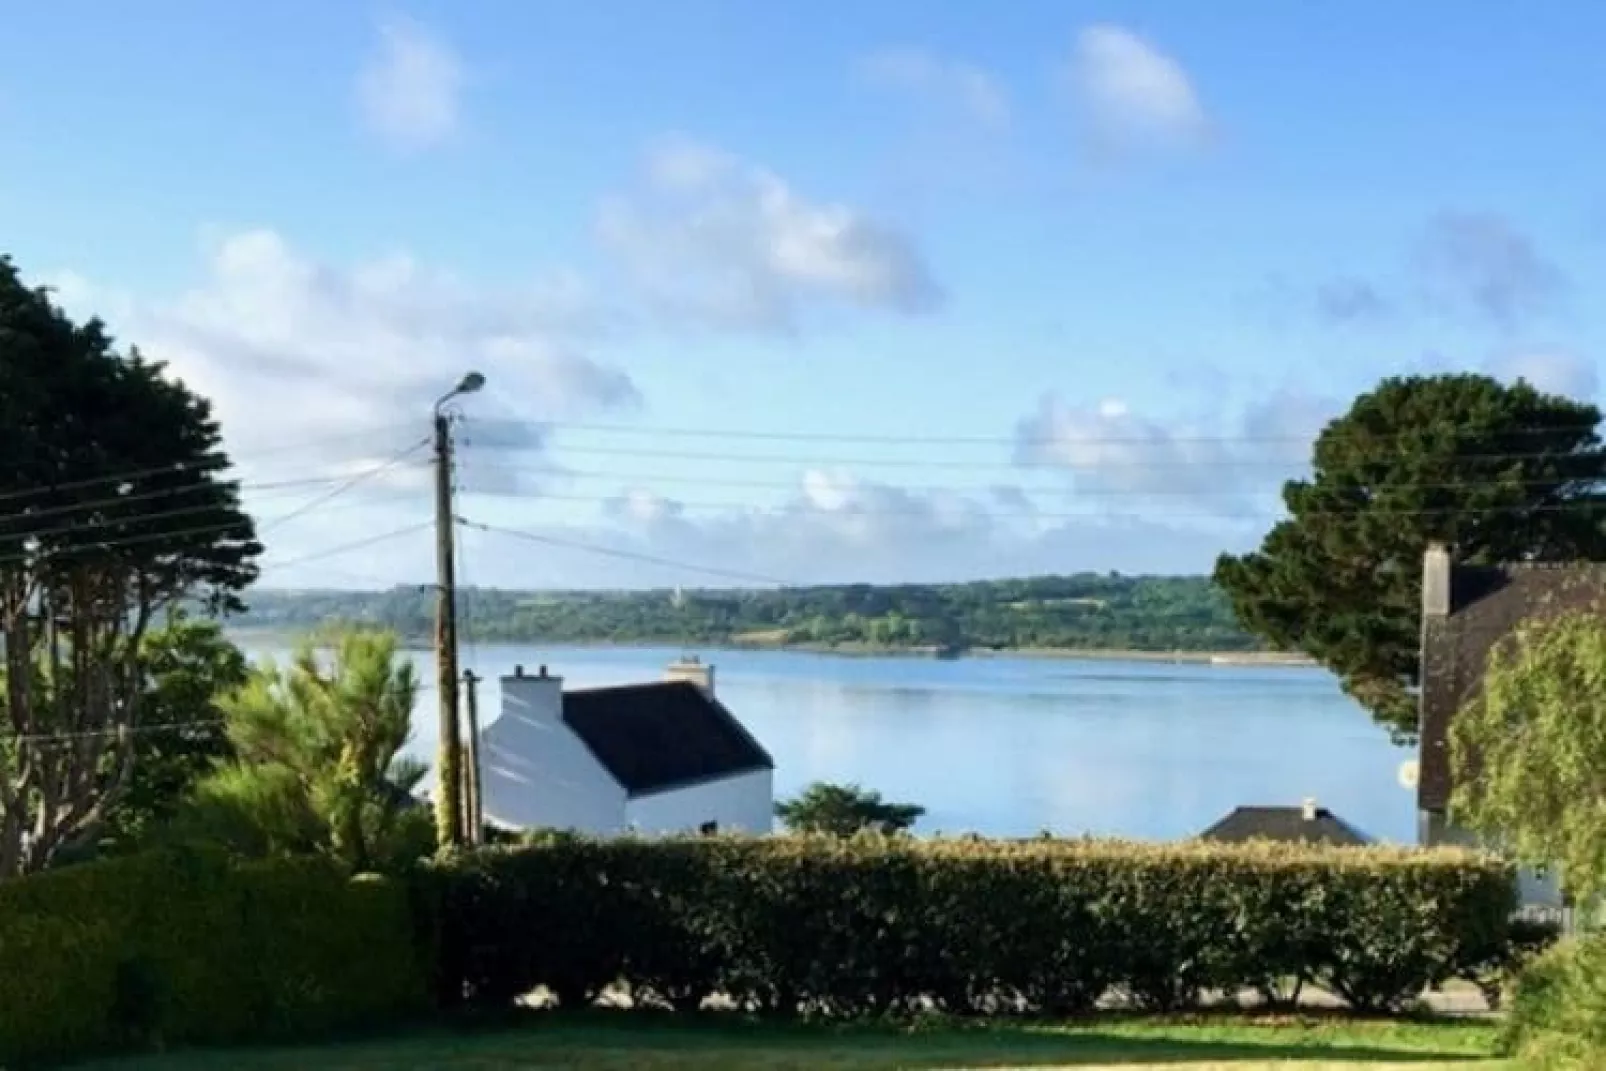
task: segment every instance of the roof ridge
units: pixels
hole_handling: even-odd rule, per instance
[[[566,694],[594,694],[612,692],[638,691],[659,688],[698,687],[693,682],[681,680],[658,680],[608,685],[597,685],[564,690]]]

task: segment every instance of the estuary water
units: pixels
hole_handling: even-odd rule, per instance
[[[998,657],[957,659],[839,656],[796,652],[703,650],[694,652],[716,667],[716,692],[776,759],[776,794],[786,797],[815,779],[859,783],[895,801],[919,803],[928,809],[918,831],[1006,836],[1096,834],[1148,839],[1191,837],[1240,804],[1296,805],[1311,796],[1378,840],[1414,841],[1414,794],[1398,782],[1398,769],[1414,752],[1396,747],[1325,671],[1311,668]],[[544,664],[570,688],[655,680],[685,649],[479,645],[463,650],[463,665],[479,674],[481,720],[488,724],[501,709],[497,679],[522,664],[529,673]],[[411,752],[430,760],[436,743],[436,694],[427,688],[420,697]],[[285,648],[265,639],[240,637],[252,655],[284,655]],[[429,653],[416,651],[421,681],[434,683]]]

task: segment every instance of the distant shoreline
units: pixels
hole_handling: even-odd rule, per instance
[[[682,638],[648,639],[627,642],[535,639],[463,639],[461,646],[525,646],[583,650],[640,650],[680,648],[688,652],[779,652],[865,658],[874,657],[945,660],[1013,658],[1076,661],[1106,661],[1228,666],[1242,668],[1310,668],[1318,663],[1304,656],[1258,651],[1228,651],[1184,650],[1162,651],[1115,648],[963,648],[945,657],[937,647],[905,647],[862,644],[755,643],[730,640],[703,643]],[[238,637],[272,637],[289,642],[309,630],[297,628],[243,624],[229,630]],[[433,640],[426,636],[403,636],[403,645],[412,650],[428,650]]]

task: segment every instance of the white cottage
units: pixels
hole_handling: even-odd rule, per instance
[[[670,667],[663,682],[563,691],[561,677],[548,674],[544,665],[536,675],[526,675],[521,667],[501,680],[501,715],[480,734],[483,810],[489,823],[511,829],[559,828],[597,835],[624,833],[770,832],[773,812],[773,759],[713,694],[713,667],[692,659]]]

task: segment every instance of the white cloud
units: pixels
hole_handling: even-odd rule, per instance
[[[1178,427],[1134,412],[1126,402],[1112,398],[1093,405],[1073,405],[1050,395],[1016,426],[1016,458],[1020,464],[1062,470],[1076,494],[1123,511],[1157,511],[1239,518],[1262,508],[1285,479],[1308,466],[1311,442],[1335,409],[1333,402],[1282,390],[1244,410],[1230,427]]]
[[[459,128],[464,77],[463,62],[451,46],[416,20],[394,15],[380,22],[376,46],[359,71],[356,83],[356,100],[362,119],[374,133],[400,149],[417,150],[435,146],[449,139]]]
[[[646,300],[662,315],[713,326],[790,329],[807,306],[832,303],[907,314],[929,310],[943,297],[914,242],[898,230],[845,205],[808,199],[774,174],[716,149],[676,138],[657,146],[645,162],[646,187],[638,196],[612,199],[604,205],[599,224],[600,238],[621,261]]]
[[[212,400],[232,453],[248,464],[289,443],[319,444],[325,467],[369,461],[427,433],[431,404],[471,368],[484,372],[489,384],[470,409],[491,412],[500,396],[515,400],[519,416],[548,419],[631,405],[639,399],[629,375],[586,356],[584,347],[599,326],[582,288],[570,278],[527,286],[475,287],[399,254],[348,267],[321,263],[297,251],[272,230],[251,230],[227,236],[210,248],[204,279],[174,301],[156,303],[96,289],[72,275],[57,279],[63,303],[75,312],[100,312],[120,336],[171,367],[195,389]],[[469,423],[488,450],[538,449],[541,436],[527,424],[489,424],[482,430]]]
[[[846,473],[818,471],[804,474],[796,494],[780,505],[704,513],[681,501],[640,488],[621,495],[606,506],[603,517],[612,529],[562,530],[565,538],[615,550],[654,555],[661,561],[632,564],[571,548],[538,566],[555,571],[569,583],[710,586],[741,584],[730,572],[795,584],[842,582],[921,582],[1092,569],[1175,573],[1205,570],[1224,544],[1221,533],[1085,511],[1085,516],[1042,514],[1029,507],[1029,498],[1017,488],[1000,488],[989,494],[918,490],[858,478]],[[478,536],[479,553],[488,554],[497,537]],[[1228,537],[1234,548],[1259,534],[1245,528],[1241,538]]]
[[[1085,27],[1078,35],[1070,67],[1071,84],[1093,143],[1103,151],[1117,153],[1141,148],[1195,146],[1210,138],[1212,123],[1189,75],[1178,61],[1127,29],[1107,23]]]
[[[918,48],[896,48],[881,51],[866,57],[859,66],[864,78],[873,84],[954,107],[966,116],[990,127],[1005,127],[1011,122],[1011,109],[1008,95],[994,77],[984,70],[970,63],[944,58]]]

